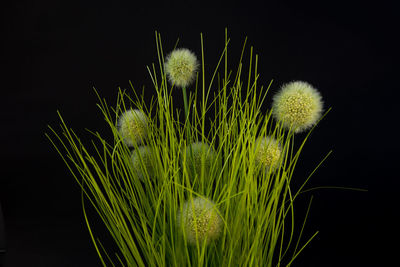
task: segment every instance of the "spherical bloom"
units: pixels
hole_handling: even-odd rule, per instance
[[[197,240],[201,246],[205,241],[207,245],[212,241],[217,239],[220,235],[222,231],[223,226],[223,222],[220,216],[214,203],[209,200],[198,197],[196,198],[190,199],[183,204],[182,210],[178,212],[177,216],[177,220],[178,230],[183,228],[187,241],[191,245],[196,245]]]
[[[200,177],[203,167],[203,171],[204,177],[208,177],[211,170],[217,157],[215,152],[208,144],[200,142],[195,142],[186,147],[186,167],[189,173],[193,178],[196,174]]]
[[[264,168],[268,171],[270,170],[272,171],[276,169],[279,165],[279,162],[282,154],[282,150],[277,140],[272,137],[260,137],[256,139],[256,148],[255,160],[256,164]]]
[[[173,50],[167,57],[165,64],[165,70],[171,83],[178,87],[186,87],[193,82],[196,76],[196,72],[198,67],[197,58],[190,50],[183,48]]]
[[[282,86],[281,91],[276,94],[273,98],[273,109],[272,111],[274,116],[278,121],[282,122],[284,127],[288,129],[292,128],[296,133],[301,132],[309,128],[315,124],[321,116],[323,105],[320,93],[308,83],[300,81],[294,81]]]
[[[154,179],[155,174],[154,159],[153,149],[147,146],[142,146],[132,152],[131,159],[135,176],[144,181],[146,177],[148,177],[152,179]]]
[[[119,132],[122,138],[126,145],[131,147],[135,144],[139,145],[143,143],[144,139],[148,136],[148,123],[146,115],[141,111],[137,109],[130,109],[123,113],[119,119],[117,126]]]

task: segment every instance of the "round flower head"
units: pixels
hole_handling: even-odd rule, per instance
[[[271,170],[271,171],[275,170],[278,166],[280,158],[281,158],[282,150],[277,140],[272,137],[260,137],[256,139],[256,149],[255,160],[257,164],[258,165],[264,168],[268,171]]]
[[[320,93],[309,84],[301,81],[294,81],[282,86],[281,91],[276,94],[273,99],[273,114],[276,119],[282,122],[284,127],[288,129],[292,128],[296,133],[304,131],[314,125],[321,116],[323,104]]]
[[[198,65],[196,57],[190,50],[183,48],[173,50],[167,57],[165,64],[165,70],[171,83],[178,87],[186,87],[193,82],[195,78]]]
[[[135,174],[139,179],[144,181],[147,176],[154,179],[155,172],[154,169],[154,163],[153,150],[147,146],[142,146],[132,152],[131,159],[133,165],[133,169]]]
[[[216,159],[216,154],[212,148],[208,144],[200,142],[195,142],[186,147],[186,167],[190,175],[194,177],[196,174],[200,177],[203,167],[204,176],[202,177],[207,177],[209,173],[212,169],[214,162]]]
[[[197,240],[201,246],[205,241],[207,245],[212,241],[217,239],[220,235],[222,231],[223,222],[217,211],[215,204],[209,200],[198,197],[196,198],[190,199],[183,204],[182,209],[178,212],[177,216],[177,220],[178,230],[183,228],[187,241],[191,245],[196,245]]]
[[[118,130],[122,138],[126,145],[131,147],[135,144],[139,145],[143,143],[143,140],[147,137],[148,133],[148,122],[146,117],[144,113],[137,109],[130,109],[123,113],[119,119],[117,126],[118,126]]]

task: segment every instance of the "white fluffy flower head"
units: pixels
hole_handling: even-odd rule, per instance
[[[315,124],[321,116],[323,107],[322,98],[319,92],[309,84],[307,82],[299,81],[295,81],[283,85],[280,91],[273,98],[273,115],[277,120],[282,122],[284,127],[288,129],[292,128],[296,133],[301,132],[309,128]]]
[[[146,115],[141,111],[137,109],[130,109],[123,113],[120,117],[117,126],[120,134],[122,138],[126,145],[131,147],[135,144],[139,145],[143,143],[144,139],[148,136],[148,123]]]
[[[174,50],[167,56],[165,64],[165,70],[171,83],[178,87],[185,88],[193,82],[196,76],[196,72],[198,68],[198,64],[196,56],[189,50],[185,48],[180,48]]]
[[[280,159],[282,154],[282,150],[281,147],[276,139],[272,137],[260,137],[256,139],[256,149],[255,160],[257,164],[261,166],[267,170],[275,170],[279,165]]]
[[[220,235],[222,231],[223,222],[217,211],[217,209],[215,205],[212,201],[198,197],[186,201],[182,208],[182,211],[178,211],[177,218],[178,229],[181,230],[182,226],[185,233],[187,241],[190,245],[196,245],[197,241],[198,241],[200,245],[205,241],[207,245],[212,241],[217,239]]]

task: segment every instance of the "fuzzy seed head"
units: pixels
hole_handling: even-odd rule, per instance
[[[212,241],[217,239],[220,235],[222,231],[223,226],[223,222],[217,211],[215,204],[209,200],[198,197],[192,199],[185,202],[182,207],[182,211],[179,211],[177,215],[177,221],[178,229],[180,230],[183,228],[187,241],[191,245],[196,245],[197,240],[201,246],[205,241],[207,245]]]
[[[154,159],[153,151],[150,147],[146,146],[142,146],[137,149],[133,151],[131,157],[131,161],[133,165],[133,169],[136,177],[137,177],[141,180],[144,181],[147,176],[154,179],[155,172],[154,163],[153,165]]]
[[[196,72],[198,68],[198,64],[196,56],[189,50],[185,48],[181,48],[173,50],[167,57],[165,64],[165,70],[170,82],[176,86],[181,88],[185,87],[185,88],[193,82],[196,76]]]
[[[255,160],[258,165],[266,169],[267,170],[274,170],[279,166],[279,162],[282,154],[282,150],[277,140],[272,137],[260,137],[256,139],[256,151]]]
[[[138,145],[142,144],[144,140],[148,134],[148,123],[146,115],[141,111],[137,109],[130,109],[123,113],[119,119],[117,126],[119,132],[123,140],[126,145],[132,147],[136,144]]]
[[[196,142],[189,145],[186,149],[186,167],[189,171],[190,175],[195,176],[197,173],[200,177],[201,173],[203,167],[204,177],[208,177],[207,173],[211,172],[215,159],[216,161],[216,153],[208,144],[200,142]]]
[[[283,85],[280,91],[273,98],[273,109],[272,111],[274,116],[278,121],[282,122],[284,127],[288,129],[292,128],[296,133],[304,131],[314,125],[322,115],[323,104],[321,94],[307,82],[295,81]]]

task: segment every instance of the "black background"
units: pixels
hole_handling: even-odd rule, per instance
[[[200,56],[200,32],[204,33],[207,68],[212,69],[223,48],[224,30],[227,26],[231,38],[230,53],[233,62],[237,59],[245,36],[259,55],[260,82],[266,86],[273,78],[271,93],[276,92],[283,83],[294,80],[306,80],[319,89],[324,99],[326,108],[334,108],[315,130],[301,158],[297,175],[299,182],[332,148],[333,154],[311,180],[309,186],[341,186],[368,189],[369,193],[351,191],[322,189],[306,195],[299,200],[298,210],[299,222],[310,196],[314,195],[310,218],[305,230],[305,238],[319,230],[320,234],[299,257],[293,266],[369,266],[378,255],[378,249],[385,246],[385,239],[372,243],[376,235],[392,237],[395,211],[388,206],[394,201],[398,183],[394,174],[389,171],[393,157],[386,151],[394,151],[398,145],[394,138],[397,121],[389,116],[395,115],[396,105],[392,103],[398,86],[392,80],[396,78],[394,50],[397,46],[393,38],[397,30],[394,6],[384,3],[322,1],[315,3],[300,1],[294,5],[286,1],[233,3],[216,2],[210,6],[200,1],[179,2],[166,0],[162,3],[127,1],[59,1],[13,1],[2,7],[1,58],[3,78],[1,84],[1,106],[2,174],[0,178],[0,199],[5,217],[8,250],[5,266],[101,266],[92,244],[81,213],[80,189],[44,135],[49,124],[57,128],[58,122],[56,110],[60,110],[69,125],[85,138],[84,127],[102,132],[106,127],[97,108],[93,85],[111,104],[115,99],[118,87],[129,88],[129,79],[138,90],[145,86],[147,97],[152,94],[151,81],[144,66],[156,61],[154,31],[158,30],[162,35],[165,52],[171,50],[178,37],[181,47],[188,47]],[[378,188],[384,188],[385,204],[377,204]],[[379,256],[379,265],[388,260],[393,250],[385,250],[385,256]],[[390,229],[389,235],[381,231]]]

